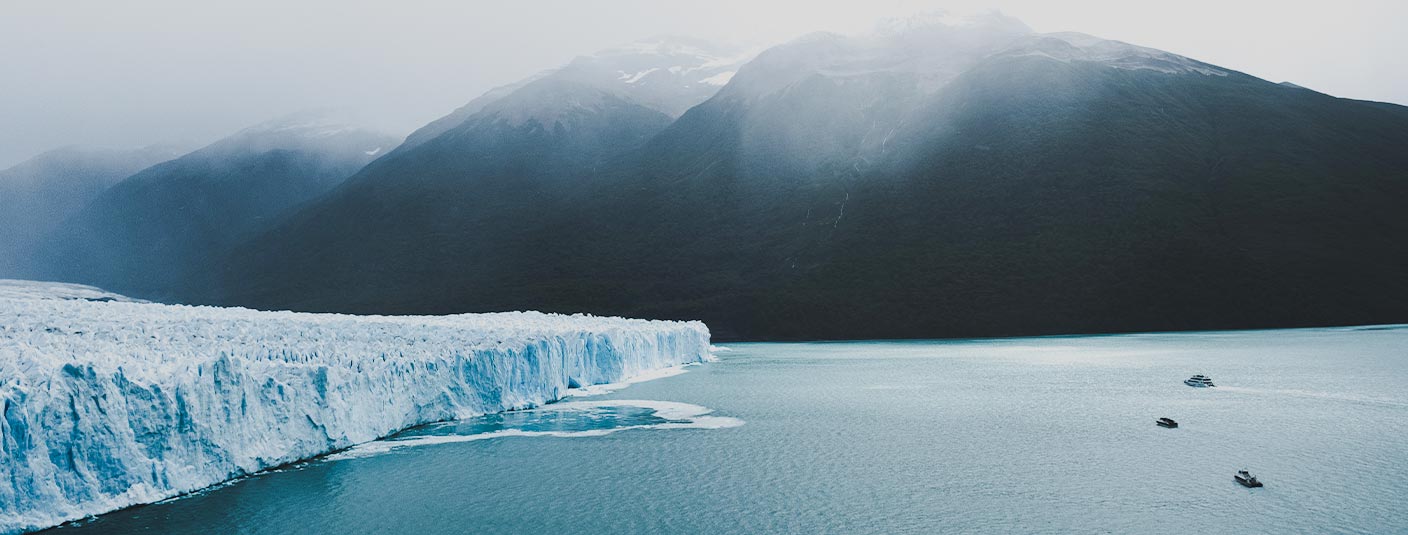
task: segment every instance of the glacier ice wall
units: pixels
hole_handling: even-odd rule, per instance
[[[133,302],[87,287],[43,287],[0,280],[0,534],[15,533],[191,492],[246,474],[373,440],[415,425],[535,405],[558,399],[569,386],[616,382],[641,372],[708,359],[709,333],[703,323],[651,321],[524,312],[424,317],[394,317],[274,312]]]

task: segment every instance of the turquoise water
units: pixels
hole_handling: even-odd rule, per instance
[[[388,441],[169,502],[117,512],[56,533],[369,533],[923,533],[956,532],[1047,533],[1408,533],[1408,329],[1377,328],[960,341],[730,345],[717,362],[691,368],[687,373],[545,408],[419,428]],[[1243,466],[1260,476],[1267,487],[1247,490],[1231,480]],[[1192,389],[1181,381],[1196,372],[1212,376],[1218,388]],[[1154,426],[1161,415],[1180,421],[1179,430]]]

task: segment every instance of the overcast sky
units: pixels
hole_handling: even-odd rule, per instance
[[[248,125],[291,112],[318,107],[354,107],[377,127],[401,135],[451,110],[485,90],[606,47],[659,34],[680,34],[752,45],[773,44],[819,29],[852,33],[870,28],[878,18],[942,9],[964,12],[992,8],[1019,18],[1038,31],[1078,31],[1170,51],[1276,81],[1287,80],[1334,95],[1408,104],[1408,2],[1397,0],[1353,0],[1313,3],[1276,1],[1022,0],[994,1],[661,0],[381,1],[0,0],[0,169],[54,147],[72,144],[119,147],[167,144],[196,148]]]

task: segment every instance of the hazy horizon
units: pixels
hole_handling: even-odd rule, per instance
[[[866,6],[786,0],[757,5],[740,1],[659,4],[642,0],[622,0],[590,5],[555,0],[534,5],[467,5],[420,1],[390,9],[371,2],[304,2],[292,7],[265,1],[211,7],[167,0],[145,0],[118,5],[100,2],[28,3],[9,7],[0,22],[0,47],[13,53],[1,55],[0,115],[0,169],[68,144],[118,149],[167,144],[194,149],[255,123],[308,108],[355,108],[369,125],[401,137],[491,88],[567,62],[575,56],[658,35],[683,35],[762,49],[814,31],[862,32],[881,19],[938,10],[965,12],[994,9],[1020,19],[1039,32],[1076,31],[1162,49],[1278,82],[1286,81],[1345,98],[1408,103],[1408,79],[1398,76],[1408,65],[1400,51],[1407,39],[1393,27],[1408,14],[1408,6],[1386,1],[1343,2],[1318,9],[1287,9],[1269,2],[1188,2],[1175,10],[1134,7],[1119,2],[1087,1],[1050,5],[1032,0],[939,2],[884,0]]]

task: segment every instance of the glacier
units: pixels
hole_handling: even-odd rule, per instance
[[[0,281],[0,518],[0,534],[19,533],[196,491],[234,478],[372,441],[413,426],[494,412],[537,407],[587,386],[620,382],[645,373],[710,359],[709,332],[705,324],[521,312],[440,316],[364,316],[302,313],[148,303],[78,285]]]

